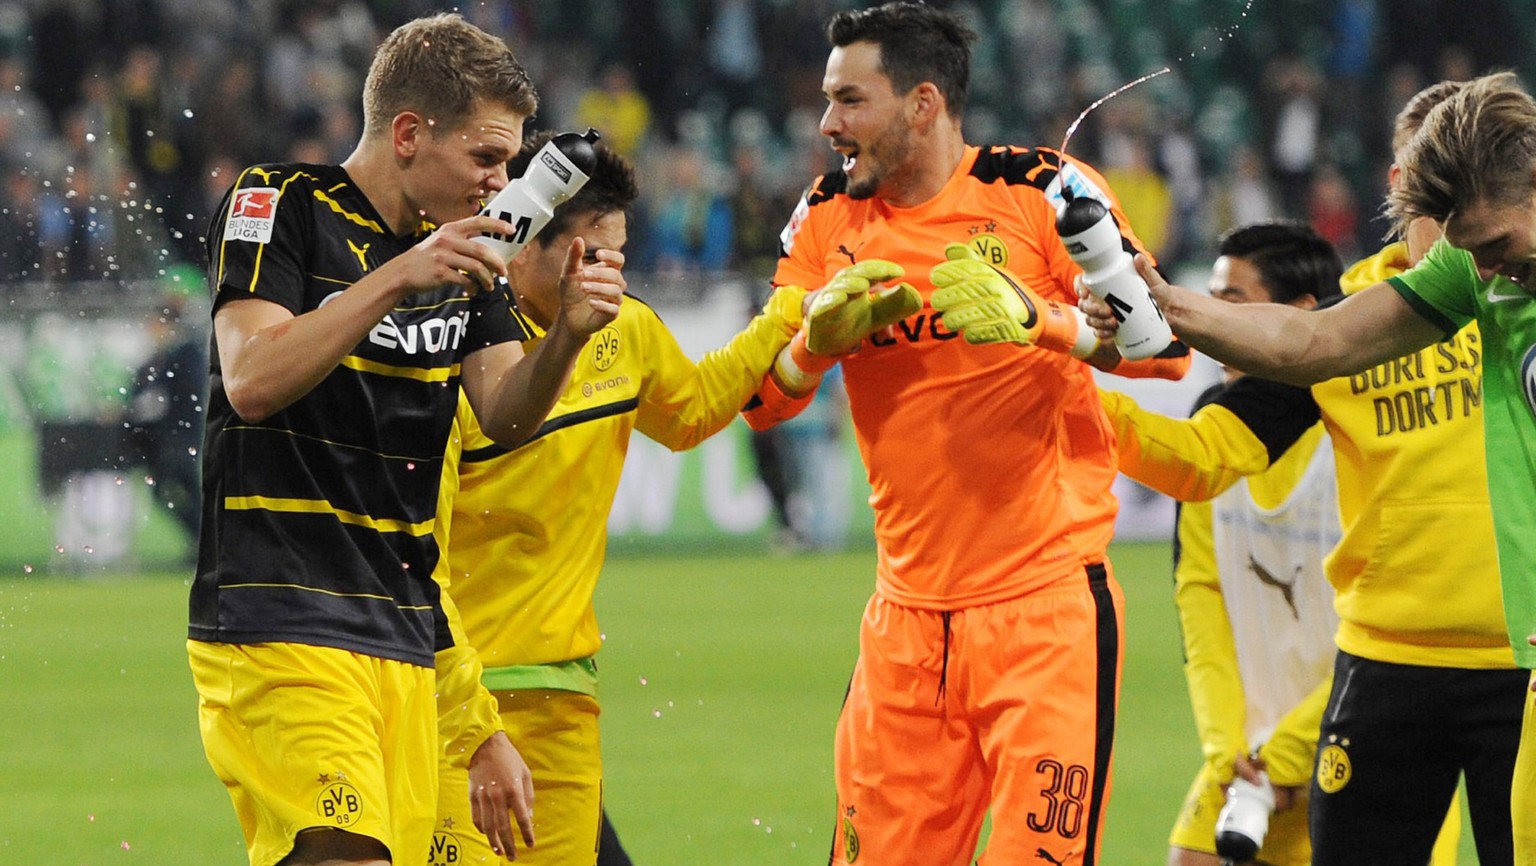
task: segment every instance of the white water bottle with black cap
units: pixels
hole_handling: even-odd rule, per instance
[[[496,217],[512,224],[514,228],[511,234],[485,233],[473,239],[496,250],[508,262],[550,221],[557,206],[572,197],[584,186],[596,164],[595,143],[600,137],[596,130],[590,128],[584,133],[564,133],[554,137],[539,150],[529,162],[522,176],[512,180],[483,207],[480,214]]]
[[[1257,785],[1239,776],[1234,778],[1227,792],[1227,800],[1217,818],[1215,840],[1216,853],[1227,863],[1243,863],[1252,860],[1262,847],[1267,834],[1271,816],[1276,807],[1275,794],[1266,774],[1260,772]]]
[[[1115,340],[1123,357],[1132,360],[1150,358],[1164,350],[1172,341],[1171,329],[1154,301],[1146,284],[1135,268],[1132,255],[1122,247],[1122,236],[1108,208],[1097,199],[1081,195],[1073,196],[1069,188],[1063,187],[1063,193],[1067,200],[1057,217],[1057,229],[1070,257],[1084,269],[1083,281],[1089,292],[1109,306],[1119,323]]]

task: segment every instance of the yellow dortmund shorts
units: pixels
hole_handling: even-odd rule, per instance
[[[400,864],[419,857],[429,847],[434,809],[438,750],[434,669],[331,648],[285,643],[243,645],[188,641],[190,664],[199,697],[199,723],[206,756],[229,792],[245,837],[251,866],[272,866],[292,851],[298,832],[314,828],[334,828],[380,840]]]
[[[598,721],[600,709],[594,696],[557,689],[494,690],[506,732],[530,768],[535,792],[533,810],[536,846],[516,852],[518,866],[595,866],[600,829],[602,772]],[[474,866],[502,863],[473,823],[469,800],[467,771],[443,761],[439,764],[438,821],[427,864]]]

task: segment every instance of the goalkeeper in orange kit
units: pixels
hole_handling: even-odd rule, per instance
[[[961,133],[972,34],[953,15],[925,4],[898,2],[832,16],[823,89],[829,104],[820,127],[845,162],[812,184],[782,233],[776,285],[820,285],[852,265],[873,282],[908,281],[922,306],[840,359],[858,446],[868,473],[877,545],[876,584],[860,628],[860,652],[837,728],[834,749],[837,834],[833,864],[956,866],[972,863],[982,822],[990,811],[993,830],[980,861],[988,866],[1037,862],[1096,864],[1107,798],[1123,636],[1122,599],[1106,554],[1115,521],[1116,446],[1088,366],[1180,376],[1190,360],[1181,343],[1160,358],[1131,365],[1095,342],[1075,316],[1073,282],[1080,273],[1054,229],[1063,188],[1106,204],[1128,248],[1144,251],[1098,172],[1049,149],[967,145]],[[808,333],[802,351],[786,350],[745,415],[759,429],[791,416],[809,401],[828,359]]]

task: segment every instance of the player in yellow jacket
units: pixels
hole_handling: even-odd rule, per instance
[[[1277,805],[1257,860],[1273,866],[1304,866],[1310,862],[1305,796],[1321,715],[1330,686],[1337,621],[1321,560],[1340,537],[1331,443],[1322,424],[1314,424],[1268,470],[1242,480],[1211,501],[1182,505],[1177,523],[1175,593],[1183,639],[1186,677],[1205,761],[1187,797],[1169,840],[1171,866],[1217,866],[1216,822],[1234,777],[1272,787]],[[1209,286],[1213,295],[1235,303],[1272,302],[1311,308],[1338,295],[1342,264],[1333,247],[1302,223],[1268,223],[1241,227],[1222,237]],[[1227,383],[1214,386],[1201,397],[1197,407],[1213,401],[1241,372],[1227,369]]]
[[[482,433],[468,404],[461,403],[448,450],[437,530],[447,564],[449,591],[484,669],[483,681],[498,699],[503,722],[529,764],[534,782],[536,846],[519,854],[519,863],[593,866],[602,812],[595,655],[601,643],[592,601],[607,546],[606,524],[632,433],[637,431],[674,450],[689,449],[729,425],[750,398],[777,356],[800,327],[805,290],[786,286],[775,291],[763,311],[724,347],[693,363],[650,307],[629,297],[618,319],[595,335],[578,359],[565,392],[533,439],[516,449],[498,447]],[[580,235],[589,250],[620,250],[626,242],[626,209],[637,195],[632,169],[626,161],[601,145],[590,182],[557,210],[551,222],[508,266],[518,305],[536,339],[553,316],[559,252]],[[473,826],[465,771],[454,762],[443,762],[438,823],[431,863],[499,863],[479,835],[462,831]],[[529,140],[508,169],[517,177],[545,138]],[[439,677],[452,677],[461,667],[459,658],[439,656]],[[452,752],[453,719],[443,721],[445,748]]]
[[[1215,830],[1227,787],[1235,776],[1272,785],[1277,805],[1257,861],[1274,866],[1303,866],[1311,862],[1306,795],[1323,711],[1330,692],[1338,621],[1322,561],[1340,538],[1332,442],[1321,422],[1311,426],[1264,471],[1242,479],[1211,500],[1182,505],[1177,528],[1175,597],[1182,629],[1186,676],[1205,761],[1170,835],[1171,866],[1217,866]],[[1211,280],[1212,295],[1233,302],[1275,302],[1310,308],[1338,297],[1342,266],[1331,246],[1304,224],[1272,223],[1242,227],[1223,236]],[[1437,845],[1436,866],[1454,863],[1460,816],[1454,809]],[[1114,394],[1105,398],[1109,411],[1130,413],[1124,424],[1136,424],[1140,411]],[[1228,382],[1211,387],[1201,398],[1196,409],[1215,401],[1239,373],[1228,369]]]
[[[1343,538],[1324,564],[1340,621],[1333,691],[1323,718],[1310,793],[1309,818],[1314,863],[1422,864],[1429,856],[1436,826],[1453,800],[1458,776],[1464,773],[1481,862],[1511,862],[1509,783],[1515,765],[1526,677],[1516,666],[1504,625],[1483,450],[1480,334],[1473,323],[1439,343],[1353,376],[1325,381],[1307,389],[1246,377],[1187,422],[1140,412],[1119,397],[1109,397],[1127,474],[1182,500],[1205,500],[1274,463],[1305,430],[1321,419],[1334,443]],[[1407,244],[1395,244],[1347,272],[1342,287],[1350,294],[1398,271],[1423,254],[1436,227],[1422,223],[1410,230]],[[1399,142],[1455,87],[1447,83],[1421,92],[1398,117]]]

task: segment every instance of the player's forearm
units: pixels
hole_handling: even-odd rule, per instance
[[[495,733],[504,729],[495,699],[481,683],[482,667],[476,652],[472,647],[462,643],[437,652],[435,659],[437,676],[437,698],[440,736],[448,763],[460,767],[468,766],[471,756]]]
[[[1301,785],[1306,783],[1310,775],[1316,752],[1317,736],[1332,688],[1332,677],[1328,676],[1321,681],[1310,694],[1283,716],[1268,740],[1259,751],[1273,783],[1283,785]]]
[[[503,373],[492,387],[492,398],[485,407],[476,406],[482,429],[492,440],[504,446],[515,447],[531,438],[546,418],[567,385],[575,360],[588,338],[574,334],[558,322],[535,347]]]
[[[1444,337],[1433,323],[1419,315],[1385,282],[1356,293],[1337,305],[1316,312],[1279,304],[1229,304],[1206,295],[1171,286],[1161,287],[1157,297],[1175,333],[1191,346],[1245,373],[1304,387],[1342,375],[1350,375],[1424,347]]]
[[[1219,361],[1247,373],[1303,386],[1337,375],[1327,370],[1328,360],[1319,356],[1315,328],[1317,320],[1314,314],[1287,305],[1271,304],[1231,304],[1201,293],[1170,286],[1159,301],[1168,322],[1179,339]]]
[[[705,355],[691,371],[687,396],[662,417],[648,417],[644,433],[672,450],[682,450],[694,447],[727,426],[757,390],[778,354],[789,342],[795,331],[779,316],[766,311],[755,318],[726,345]]]
[[[317,309],[295,316],[275,303],[258,299],[230,301],[218,310],[214,323],[225,392],[236,413],[245,421],[260,421],[292,404],[310,392],[342,362],[398,302],[403,288],[385,278],[360,281]]]

